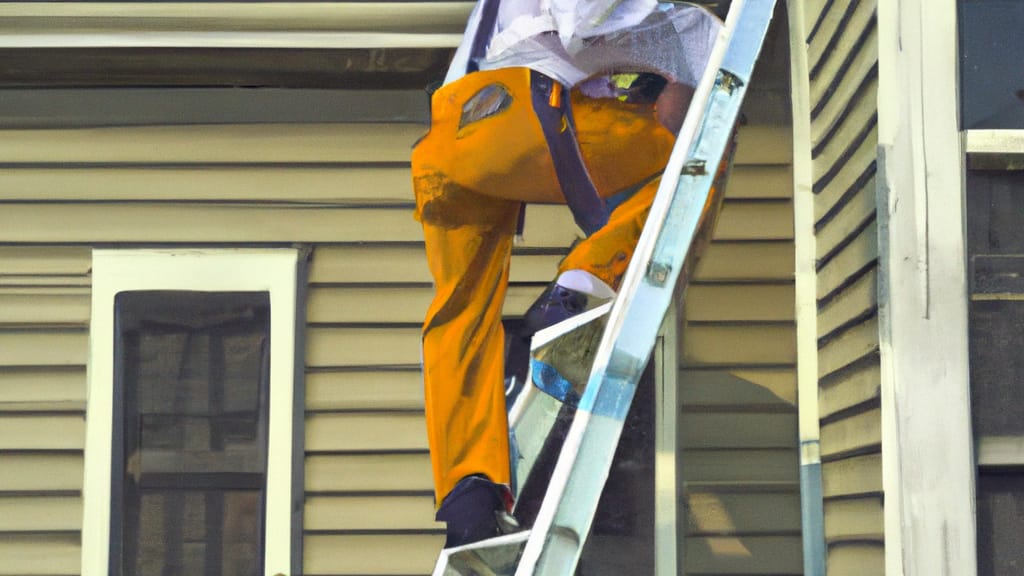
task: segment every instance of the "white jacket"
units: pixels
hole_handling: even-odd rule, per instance
[[[659,3],[654,0],[479,0],[469,18],[463,41],[458,49],[445,81],[451,82],[465,74],[471,45],[479,26],[483,2],[499,2],[496,26],[492,31],[486,55],[476,63],[481,70],[523,66],[539,71],[571,87],[590,77],[615,72],[655,72],[675,82],[694,85],[699,81],[722,24],[709,10],[691,4]]]

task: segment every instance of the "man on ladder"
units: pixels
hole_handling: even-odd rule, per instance
[[[552,0],[479,0],[445,83],[431,96],[431,131],[413,148],[412,163],[417,219],[423,224],[427,259],[437,290],[422,329],[427,426],[438,506],[437,519],[447,523],[447,549],[512,531],[508,427],[504,391],[504,339],[501,317],[514,235],[524,202],[567,203],[587,238],[576,245],[559,266],[559,278],[527,312],[527,326],[535,330],[582,311],[587,299],[612,297],[632,255],[689,101],[716,38],[720,22],[703,8],[686,4],[660,4],[653,0],[622,0],[618,3]]]

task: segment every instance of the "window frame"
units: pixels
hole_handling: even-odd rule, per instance
[[[264,543],[264,571],[265,575],[301,573],[302,487],[302,462],[294,457],[303,453],[301,371],[297,364],[301,333],[299,308],[300,252],[296,249],[147,249],[135,250],[99,249],[93,250],[92,291],[84,477],[81,575],[96,576],[107,574],[109,566],[114,407],[114,303],[117,293],[142,290],[245,291],[270,293],[270,333],[271,337],[267,461]]]
[[[880,320],[882,487],[885,497],[884,515],[886,575],[948,573],[973,576],[977,568],[974,449],[971,428],[968,349],[968,302],[964,184],[965,158],[960,121],[956,0],[911,0],[877,4],[879,49],[878,119],[879,316]]]

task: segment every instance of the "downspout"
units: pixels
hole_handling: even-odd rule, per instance
[[[790,64],[793,137],[793,188],[795,264],[795,304],[797,327],[797,374],[800,451],[800,485],[804,575],[809,576],[824,576],[826,572],[822,477],[819,434],[816,275],[816,239],[814,231],[814,197],[812,191],[812,164],[810,134],[809,76],[806,44],[803,39],[805,21],[803,0],[787,0],[791,60]]]

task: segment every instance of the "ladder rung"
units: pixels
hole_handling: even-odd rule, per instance
[[[505,535],[442,551],[434,570],[433,576],[513,576],[521,553],[530,534],[529,529]]]

